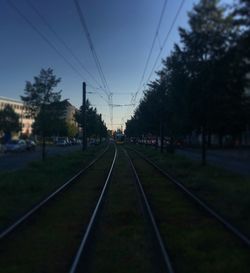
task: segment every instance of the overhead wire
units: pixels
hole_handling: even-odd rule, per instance
[[[74,66],[58,49],[40,30],[33,24],[31,20],[29,20],[21,10],[10,0],[7,1],[7,2],[10,7],[18,13],[20,17],[22,17],[25,22],[44,40],[53,50],[57,53],[78,76],[82,79],[84,79],[84,77]],[[95,87],[92,85],[87,81],[86,80],[87,85],[96,90],[99,89],[101,90],[100,86],[99,88]],[[107,104],[107,101],[101,96],[104,100]],[[99,83],[98,84],[99,86]]]
[[[7,1],[7,2],[11,8],[13,8],[26,22],[49,46],[65,61],[78,76],[82,78],[83,77],[81,73],[70,63],[67,59],[57,48],[40,30],[28,19],[14,3],[10,0]]]
[[[27,3],[35,13],[39,16],[42,21],[48,28],[53,34],[57,39],[66,49],[71,55],[79,65],[92,79],[98,86],[102,87],[100,84],[93,75],[83,64],[79,59],[74,53],[73,51],[61,37],[54,29],[51,25],[47,20],[33,4],[30,0],[26,0]]]
[[[185,2],[185,0],[182,0],[176,13],[169,30],[165,38],[158,54],[153,66],[149,75],[146,82],[148,83],[152,75],[157,64],[163,50],[168,40],[177,20],[182,9]]]
[[[166,9],[168,1],[169,0],[164,0],[164,1],[160,16],[157,26],[154,36],[149,53],[148,54],[144,68],[140,82],[137,90],[140,90],[142,82],[143,82],[148,66],[153,50],[154,47],[156,42],[157,36],[159,39],[159,32],[161,25]]]
[[[141,86],[145,77],[146,72],[150,61],[155,44],[158,37],[158,42],[160,42],[159,39],[159,31],[163,20],[168,2],[168,0],[164,0],[164,2],[161,11],[160,16],[156,29],[152,42],[148,55],[146,61],[141,78],[136,92],[133,95],[132,93],[131,101],[131,105],[134,106],[135,104],[136,98],[138,94],[141,89]],[[128,108],[125,115],[127,116],[128,114],[129,109]],[[125,118],[126,117],[123,117],[123,121]]]
[[[170,27],[164,40],[157,56],[154,63],[150,73],[145,83],[143,84],[145,85],[149,82],[152,75],[158,62],[164,48],[165,47],[168,40],[177,20],[185,2],[185,0],[182,0],[178,8],[174,18]],[[141,89],[139,89],[135,94],[132,99],[132,100],[135,105],[136,98]]]
[[[90,33],[88,29],[84,15],[79,4],[77,0],[74,0],[75,6],[82,26],[88,42],[92,55],[98,71],[101,81],[104,87],[104,91],[106,94],[108,99],[110,111],[110,117],[111,125],[113,122],[113,106],[112,95],[113,95],[110,91],[107,81],[105,76],[99,59],[94,46]],[[112,127],[111,129],[113,130],[113,126],[110,127]]]
[[[86,21],[84,17],[83,13],[79,4],[77,0],[74,0],[74,1],[78,15],[79,15],[80,21],[84,30],[90,49],[92,53],[93,58],[97,68],[100,78],[105,89],[105,92],[108,97],[109,97],[111,93],[108,86],[107,81],[103,72],[103,70],[99,59],[94,46],[90,33],[87,26]]]

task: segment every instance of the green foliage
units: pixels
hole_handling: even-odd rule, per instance
[[[66,122],[65,121],[64,116],[66,105],[66,101],[59,101],[48,104],[41,105],[41,106],[40,110],[35,118],[35,123],[34,121],[33,127],[34,133],[38,134],[39,135],[48,137],[49,136],[56,135],[60,135],[67,130]]]
[[[87,99],[86,103],[86,107],[85,111],[86,115],[86,131],[87,137],[106,137],[107,135],[107,129],[105,124],[102,118],[101,114],[98,114],[96,108],[91,107],[90,103]],[[82,107],[81,107],[79,112],[76,112],[75,117],[76,122],[81,125],[82,125]]]
[[[157,73],[158,78],[149,84],[144,96],[131,119],[126,123],[126,134],[130,136],[137,136],[150,133],[160,135],[160,128],[165,127],[165,135],[178,137],[182,135],[186,135],[194,131],[201,132],[201,127],[206,134],[216,134],[221,136],[229,134],[235,136],[244,131],[249,120],[250,109],[249,94],[246,94],[246,89],[249,85],[249,80],[246,76],[249,71],[249,1],[240,0],[240,4],[235,7],[233,12],[221,5],[219,0],[200,0],[189,14],[189,28],[185,29],[181,28],[179,30],[181,41],[180,45],[175,45],[173,51],[163,62],[163,68]]]
[[[78,129],[76,125],[71,123],[67,123],[67,125],[66,123],[67,131],[66,135],[70,137],[75,137],[77,134],[78,133]]]
[[[27,81],[24,92],[25,92],[25,96],[21,96],[21,98],[24,102],[28,109],[30,115],[34,117],[35,121],[33,127],[34,133],[38,134],[44,137],[59,133],[66,126],[64,120],[64,114],[66,107],[67,100],[61,101],[61,91],[56,92],[54,89],[58,84],[62,80],[54,75],[52,68],[42,69],[39,75],[34,78],[34,83]]]
[[[58,84],[61,80],[60,78],[56,78],[56,77],[53,73],[53,69],[49,68],[47,70],[42,68],[39,75],[34,77],[34,84],[29,81],[26,82],[26,85],[24,90],[25,96],[20,96],[23,101],[27,106],[29,110],[31,115],[34,117],[38,114],[36,113],[41,110],[41,106],[60,101],[61,97],[61,91],[57,92],[52,91],[54,90],[54,89]]]
[[[15,112],[11,106],[8,105],[7,104],[3,110],[0,110],[0,131],[2,131],[5,133],[18,132],[21,128],[21,126],[19,122],[19,115]]]

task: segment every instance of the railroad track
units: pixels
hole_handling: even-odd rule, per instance
[[[104,201],[102,201],[103,207],[89,233],[84,235],[84,244],[80,247],[69,273],[86,272],[90,273],[105,272],[135,272],[133,268],[136,268],[136,272],[166,272],[170,273],[177,272],[212,272],[216,273],[241,272],[248,272],[250,264],[249,259],[249,250],[245,241],[241,242],[243,236],[233,233],[232,226],[227,224],[209,210],[204,211],[203,203],[194,200],[190,200],[190,196],[186,197],[187,193],[181,187],[177,188],[165,173],[150,161],[132,151],[126,152],[127,158],[122,158],[120,150],[117,166],[115,167],[109,190]],[[133,178],[125,160],[129,161],[136,183],[136,187],[131,188]],[[141,254],[134,258],[133,254],[143,241],[144,250],[140,249]],[[135,231],[127,233],[124,237],[122,230],[129,227],[131,222]],[[144,226],[142,236],[137,235],[136,225]],[[131,215],[138,218],[144,214],[143,220],[136,222]],[[123,219],[122,226],[120,222],[125,209],[127,220]],[[120,201],[125,193],[127,200]],[[137,240],[133,239],[132,233],[136,234]],[[138,196],[140,201],[140,206],[138,206]],[[125,180],[121,178],[125,175]],[[137,188],[137,194],[134,193]],[[115,253],[123,253],[118,255]]]
[[[114,149],[113,144],[105,152],[105,160],[103,160],[104,154],[101,154],[86,167],[68,181],[61,187],[8,228],[1,233],[0,256],[0,272],[6,273],[11,272],[37,272],[67,272],[81,236],[82,230],[86,225],[93,209],[93,205],[97,199],[103,186],[103,182],[107,174],[113,159]]]
[[[172,175],[165,171],[152,161],[143,155],[139,152],[133,149],[129,149],[134,152],[135,152],[157,170],[164,176],[168,179],[179,189],[184,193],[192,200],[198,204],[201,207],[208,213],[222,224],[225,228],[231,232],[237,237],[248,247],[250,247],[250,240],[247,236],[231,223],[212,208],[197,196],[193,193],[179,181],[172,176]]]
[[[46,206],[38,209],[34,215],[24,220],[17,230],[12,230],[2,242],[0,249],[0,272],[7,273],[23,272],[42,273],[46,272],[75,273],[83,272],[88,273],[122,272],[151,273],[172,272],[187,273],[233,273],[237,272],[248,273],[250,268],[249,251],[247,244],[242,242],[213,217],[206,211],[184,194],[183,189],[181,193],[164,172],[151,162],[140,156],[134,151],[110,148],[104,159],[92,164],[84,176],[84,181],[80,180],[71,187],[52,198],[53,202],[49,202]]]
[[[102,152],[88,164],[87,165],[87,166],[80,170],[72,177],[68,180],[61,186],[59,187],[53,192],[41,201],[19,218],[6,228],[5,228],[1,231],[0,232],[0,240],[6,237],[10,233],[17,228],[30,217],[35,214],[38,210],[45,206],[54,198],[60,193],[75,182],[78,178],[92,166],[105,154],[109,147],[107,145],[106,149]]]
[[[134,150],[129,149],[130,155],[143,185],[145,191],[148,196],[161,232],[164,241],[167,242],[169,252],[176,272],[216,272],[220,273],[225,272],[248,272],[250,267],[249,239],[226,220],[208,206],[187,189],[178,181],[173,178],[154,163],[141,154]]]
[[[112,177],[109,175],[90,221],[79,248],[76,254],[69,273],[88,272],[155,272],[164,272],[173,273],[174,271],[156,222],[146,196],[135,168],[126,151],[123,151],[118,147],[118,159],[115,165],[115,158],[113,164],[114,168]],[[109,190],[107,190],[109,184]]]

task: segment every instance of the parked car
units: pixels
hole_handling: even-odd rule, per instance
[[[3,151],[8,152],[18,152],[25,151],[27,147],[25,140],[13,140],[9,141],[5,146],[5,150]]]
[[[67,146],[68,144],[66,139],[64,138],[58,138],[57,143],[56,141],[56,146]]]
[[[32,140],[27,139],[26,142],[26,149],[29,150],[35,150],[36,148],[36,143]]]

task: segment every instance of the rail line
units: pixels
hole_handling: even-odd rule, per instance
[[[75,256],[71,267],[69,273],[75,273],[80,259],[83,254],[86,245],[90,235],[95,223],[96,218],[101,206],[102,201],[103,203],[104,196],[107,190],[108,185],[110,181],[111,176],[114,166],[117,156],[117,149],[115,149],[115,152],[113,160],[107,177],[103,188],[100,196],[98,200],[95,208],[93,212],[82,239],[79,247]]]
[[[165,247],[164,242],[161,236],[151,208],[148,201],[137,173],[133,163],[128,154],[123,148],[122,150],[122,154],[123,152],[130,168],[132,184],[134,189],[134,193],[137,199],[139,197],[141,202],[137,201],[141,204],[140,209],[144,210],[143,211],[144,218],[148,218],[145,222],[151,226],[147,227],[150,232],[151,233],[149,237],[155,241],[154,244],[157,248],[156,250],[158,254],[155,254],[160,261],[163,266],[159,266],[162,268],[160,272],[175,273],[170,259]],[[100,212],[101,209],[105,210],[105,208],[101,208],[101,204],[113,198],[109,196],[110,192],[106,193],[108,186],[111,187],[111,174],[113,171],[115,163],[117,156],[117,150],[114,159],[103,189],[94,211],[92,215],[86,230],[83,236],[81,243],[77,252],[75,256],[71,267],[69,273],[75,273],[85,271],[83,272],[88,272],[88,268],[86,258],[88,255],[88,243],[95,247],[95,241],[91,240],[91,235],[93,235],[95,227],[97,221],[97,217],[99,217],[98,219],[100,227],[102,227],[103,210]],[[95,234],[94,239],[98,238],[98,234]],[[154,268],[158,273],[159,268]],[[119,181],[114,181],[114,183],[119,183]],[[115,248],[110,251],[114,252]],[[119,149],[119,150],[121,154],[121,149]],[[149,238],[145,239],[149,241]],[[112,260],[109,262],[112,263]],[[129,242],[130,244],[133,242]],[[158,257],[159,255],[162,257]]]
[[[114,145],[109,145],[106,150],[97,157],[85,168],[86,172],[82,172],[76,183],[73,184],[60,194],[57,194],[53,202],[49,202],[46,207],[41,207],[38,213],[31,214],[18,229],[13,229],[6,240],[2,240],[0,247],[0,268],[4,273],[15,272],[59,272],[68,272],[71,260],[78,246],[82,232],[82,228],[86,227],[95,203],[98,198],[104,183],[106,176],[110,176],[110,166],[114,156]],[[105,154],[105,160],[101,157]]]
[[[224,262],[230,260],[224,253],[225,247],[236,246],[236,252],[244,246],[249,246],[246,242],[240,243],[238,239],[231,235],[232,230],[225,232],[221,224],[227,228],[221,221],[217,224],[217,218],[208,209],[204,214],[203,207],[192,195],[188,195],[189,199],[184,197],[189,191],[183,190],[184,186],[178,181],[173,182],[170,176],[153,162],[134,149],[112,147],[112,149],[107,148],[93,160],[82,170],[21,218],[4,236],[11,235],[0,248],[0,253],[4,255],[0,259],[0,266],[5,273],[14,272],[66,272],[71,273],[88,272],[89,268],[95,272],[118,272],[120,266],[124,266],[123,262],[118,263],[118,270],[107,270],[113,267],[114,260],[110,257],[116,256],[117,248],[113,248],[118,243],[118,247],[124,248],[121,244],[129,247],[132,257],[135,251],[140,257],[136,262],[132,261],[132,265],[140,263],[150,264],[151,270],[145,271],[142,266],[138,271],[136,266],[136,273],[145,272],[166,273],[183,272],[194,272],[194,270],[180,268],[180,264],[185,267],[187,261],[182,262],[183,247],[182,237],[174,228],[177,220],[179,230],[187,232],[182,225],[187,223],[189,215],[195,225],[201,221],[201,227],[210,223],[214,223],[213,232],[219,230],[218,236],[211,235],[213,244],[220,235],[225,239],[226,243],[221,249],[224,256]],[[45,265],[43,259],[35,259],[26,267],[15,265],[16,260],[15,255],[21,251],[15,248],[31,240],[27,253],[32,256],[33,247],[43,238],[43,232],[45,236],[51,258],[47,253]],[[192,213],[182,219],[182,215],[170,214],[170,222],[168,217],[164,218],[171,208],[161,204],[162,200],[170,199],[177,203],[185,199],[181,205],[185,207],[185,202],[189,203]],[[88,170],[84,176],[84,183],[77,183],[63,191],[77,179]],[[106,271],[100,266],[100,260],[108,258]],[[249,255],[247,247],[242,258],[244,266],[249,265],[245,258]],[[51,218],[54,223],[48,228],[49,236],[45,234],[46,225],[50,225]],[[31,228],[20,223],[32,222],[36,224]],[[39,209],[47,204],[49,206],[41,210],[41,214],[34,215]],[[27,257],[26,253],[21,258],[17,259],[18,263],[24,263],[23,258]],[[52,252],[57,249],[58,239],[62,247],[60,251]],[[97,164],[95,164],[107,152],[107,156]],[[170,233],[174,231],[174,238],[169,237],[169,225]],[[245,273],[246,269],[239,268],[238,272]],[[58,233],[58,238],[53,242],[53,236]],[[233,269],[229,271],[215,271],[216,272],[237,272]],[[126,230],[125,235],[120,234],[120,230]],[[55,202],[48,203],[57,195]],[[67,225],[65,229],[59,230],[62,225]],[[193,256],[193,263],[196,264],[196,256]],[[146,176],[151,173],[155,179]],[[146,246],[145,250],[136,244]],[[170,198],[178,192],[174,200]],[[33,231],[38,229],[37,234],[33,235]],[[170,184],[165,188],[160,185]],[[194,205],[190,198],[200,207]],[[91,198],[86,197],[94,192]],[[163,199],[157,198],[160,193]],[[13,232],[19,227],[17,234]],[[132,268],[126,272],[134,272]],[[95,255],[103,254],[102,258]],[[31,215],[35,216],[29,222]],[[8,253],[5,259],[5,249]],[[160,177],[160,184],[156,183]],[[119,202],[123,198],[126,202]],[[71,230],[72,225],[77,227]],[[131,226],[126,226],[129,221]],[[29,237],[35,238],[34,242]],[[151,261],[146,261],[149,256]],[[176,185],[180,190],[176,191]],[[74,205],[70,204],[74,199]],[[61,213],[67,207],[66,212]],[[59,213],[59,219],[55,218]],[[53,227],[53,235],[50,234]],[[12,266],[17,267],[13,271]],[[201,269],[195,272],[203,272]],[[58,192],[63,192],[60,196]],[[121,218],[124,213],[125,218]],[[203,239],[199,244],[203,244]],[[171,222],[174,218],[174,224]],[[200,226],[194,228],[199,229]],[[40,256],[42,252],[38,252]],[[61,257],[65,257],[65,261]]]
[[[167,248],[168,253],[165,262],[168,272],[174,272],[170,270],[178,272],[216,272],[220,273],[225,272],[248,272],[250,264],[249,259],[249,246],[245,240],[242,240],[242,236],[238,236],[218,219],[199,203],[179,187],[170,180],[169,176],[150,160],[143,155],[132,149],[128,149],[128,153],[131,157],[131,159],[141,181],[141,186],[148,197],[157,222],[159,226],[159,231]],[[168,262],[172,268],[168,268]]]
[[[250,239],[231,223],[223,217],[193,193],[188,189],[179,181],[167,172],[161,168],[149,159],[136,150],[131,148],[128,149],[136,153],[142,158],[146,161],[163,175],[167,178],[176,186],[190,198],[206,211],[208,213],[218,221],[228,230],[241,240],[246,246],[250,247]]]
[[[74,182],[84,173],[100,159],[107,151],[109,147],[108,145],[102,153],[101,153],[95,158],[85,167],[78,172],[61,186],[48,196],[23,215],[12,224],[1,232],[0,235],[0,240],[4,238],[18,227],[25,221],[30,217],[33,215],[40,209],[46,205],[56,196],[63,191],[63,190]]]
[[[161,235],[152,210],[148,201],[148,199],[144,190],[141,182],[135,167],[132,161],[127,152],[126,153],[135,177],[139,192],[147,214],[150,220],[150,222],[154,231],[155,236],[163,259],[166,271],[166,272],[170,273],[174,273],[174,271],[172,263],[169,255],[166,249],[165,244],[163,240]]]

